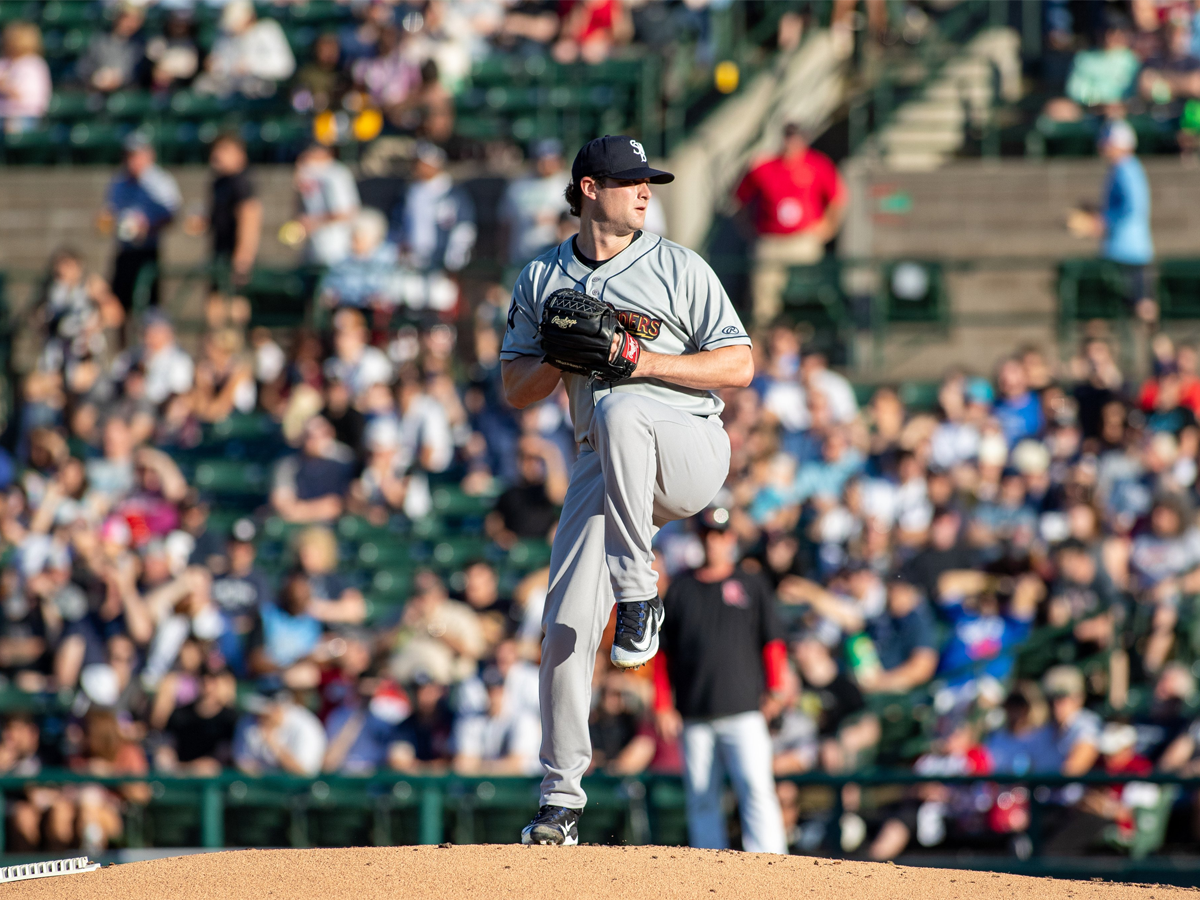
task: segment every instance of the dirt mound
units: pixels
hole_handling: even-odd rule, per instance
[[[96,872],[0,886],[1,900],[202,900],[444,900],[466,898],[518,898],[522,900],[553,900],[641,898],[812,898],[819,900],[1087,900],[1162,900],[1185,893],[1181,889],[1066,881],[977,872],[940,870],[668,847],[607,847],[551,848],[491,845],[303,850],[252,850],[203,854],[113,866]]]

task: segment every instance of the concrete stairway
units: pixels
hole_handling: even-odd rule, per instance
[[[1020,65],[1019,52],[1020,38],[1014,30],[994,27],[980,33],[942,67],[918,97],[902,105],[889,122],[869,140],[862,154],[880,159],[887,168],[896,171],[929,171],[942,165],[962,147],[966,125],[981,125],[986,121],[996,94],[995,81],[998,72],[1000,94],[1012,100],[1019,90]]]

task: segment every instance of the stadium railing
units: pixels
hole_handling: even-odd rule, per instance
[[[450,774],[414,776],[391,772],[359,777],[330,774],[309,778],[284,775],[250,776],[232,769],[211,777],[181,777],[152,772],[143,777],[98,777],[67,770],[47,769],[32,777],[0,776],[0,790],[7,806],[19,800],[28,787],[94,784],[117,790],[123,785],[148,784],[152,798],[144,804],[124,802],[125,847],[319,846],[510,842],[537,808],[539,779],[531,777],[468,777]],[[844,812],[843,787],[860,788],[862,812],[882,815],[921,785],[972,787],[1003,803],[1027,806],[1029,823],[1011,832],[982,827],[976,835],[956,834],[955,846],[978,844],[971,864],[1018,872],[1026,862],[1045,862],[1043,819],[1046,808],[1062,804],[1061,790],[1137,784],[1139,796],[1130,832],[1120,837],[1113,828],[1104,839],[1114,855],[1135,861],[1151,859],[1163,845],[1169,811],[1182,796],[1200,790],[1200,779],[1157,773],[1142,776],[1091,774],[1070,777],[1053,774],[966,776],[926,776],[903,770],[874,769],[841,775],[814,773],[785,776],[805,792],[804,817],[837,822]],[[588,814],[581,819],[581,840],[589,842],[680,845],[687,841],[682,780],[678,776],[644,775],[621,778],[593,774],[583,781],[589,796]],[[1200,875],[1200,858],[1174,858],[1174,866]],[[7,835],[0,830],[0,854],[7,848]],[[813,849],[823,855],[841,855],[827,848]],[[921,859],[916,848],[909,859]]]

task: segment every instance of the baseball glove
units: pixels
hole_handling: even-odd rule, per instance
[[[581,292],[569,289],[560,289],[550,294],[544,305],[540,327],[541,345],[545,354],[544,361],[566,372],[611,382],[630,377],[636,368],[641,350],[639,341],[621,325],[612,306]],[[614,335],[620,336],[616,356],[610,361]]]

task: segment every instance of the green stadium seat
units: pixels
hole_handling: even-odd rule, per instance
[[[910,411],[933,411],[937,409],[940,384],[936,382],[904,382],[900,387],[898,392],[901,400]]]
[[[688,846],[688,834],[686,818],[685,793],[681,782],[674,779],[659,778],[652,780],[648,787],[651,839],[654,844],[665,846]]]
[[[263,466],[222,459],[211,459],[197,464],[193,474],[193,481],[201,491],[221,495],[238,495],[265,496],[268,490],[268,473]]]
[[[452,517],[482,517],[492,510],[495,500],[495,496],[470,496],[457,485],[447,484],[433,488],[431,495],[432,505],[438,515]]]
[[[539,802],[537,784],[533,780],[496,778],[477,781],[465,780],[455,786],[449,800],[455,812],[452,833],[454,843],[508,843],[537,812]]]
[[[29,21],[37,18],[37,3],[32,0],[3,0],[0,4],[0,25],[6,24],[13,21]]]
[[[1077,122],[1057,122],[1042,115],[1026,137],[1027,151],[1032,156],[1093,156],[1096,151],[1096,142],[1099,135],[1099,123],[1093,120],[1084,120]]]
[[[904,260],[891,263],[885,267],[883,281],[884,315],[888,323],[934,323],[948,326],[949,309],[941,264],[935,261]]]
[[[1200,319],[1200,259],[1168,259],[1160,262],[1158,274],[1158,300],[1160,308],[1160,314],[1163,319]]]
[[[296,846],[302,844],[296,838],[292,805],[289,795],[281,789],[248,778],[230,783],[226,791],[225,804],[225,842],[227,846],[256,847]]]
[[[1126,291],[1124,279],[1117,264],[1100,259],[1076,259],[1063,261],[1058,268],[1058,290],[1060,327],[1072,322],[1099,319],[1120,319],[1128,316],[1128,305],[1125,299]]]
[[[415,567],[392,567],[376,570],[372,575],[368,589],[372,596],[378,599],[393,602],[400,602],[406,599],[412,583]]]
[[[359,546],[357,556],[359,563],[372,569],[404,567],[413,560],[412,545],[402,539],[392,541],[368,541]]]
[[[297,327],[304,324],[309,314],[311,302],[321,272],[317,268],[309,267],[286,269],[274,269],[256,268],[241,292],[249,301],[251,306],[251,324],[255,326],[280,327]]]
[[[49,104],[47,117],[56,120],[67,120],[71,121],[95,115],[103,109],[104,102],[102,97],[77,91],[55,91]]]
[[[514,545],[508,553],[508,563],[512,566],[527,571],[531,571],[548,565],[551,553],[551,545],[545,541],[523,540]]]
[[[55,27],[68,27],[94,23],[100,18],[100,7],[96,4],[74,0],[67,2],[63,0],[50,0],[42,5],[41,12],[41,23],[44,28]]]
[[[434,566],[443,570],[460,569],[470,561],[483,556],[490,545],[490,541],[486,538],[467,535],[446,536],[433,544],[431,551],[431,561]]]

